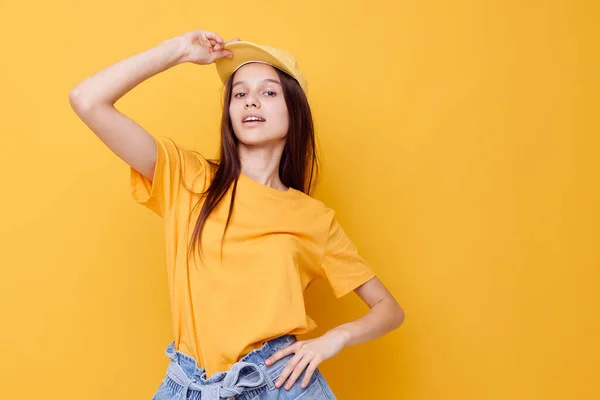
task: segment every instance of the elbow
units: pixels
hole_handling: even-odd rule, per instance
[[[394,330],[400,327],[403,323],[405,319],[405,313],[404,309],[400,306],[396,299],[390,296],[379,301],[375,305],[381,304],[382,309],[384,307],[383,313],[387,322],[388,328],[390,330]]]
[[[405,312],[404,310],[399,304],[395,303],[394,311],[392,320],[394,321],[393,323],[394,329],[398,329],[404,322],[406,315],[405,317]]]
[[[398,327],[400,327],[404,322],[405,318],[405,314],[404,309],[400,308],[400,312]]]
[[[102,101],[94,91],[94,89],[88,85],[86,80],[84,80],[71,89],[69,93],[69,102],[72,108],[79,114],[85,113],[94,108],[98,106],[103,104]]]
[[[77,86],[69,91],[69,103],[73,109],[78,113],[82,112],[89,107],[89,101],[85,99],[84,94],[80,88]]]

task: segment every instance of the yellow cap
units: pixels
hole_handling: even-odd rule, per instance
[[[291,76],[298,81],[305,94],[307,94],[307,82],[301,71],[295,58],[292,54],[285,50],[246,41],[236,41],[224,45],[224,49],[231,51],[234,58],[223,57],[215,61],[216,68],[222,82],[225,83],[230,76],[238,69],[242,66],[251,62],[260,62],[268,64],[281,70]]]

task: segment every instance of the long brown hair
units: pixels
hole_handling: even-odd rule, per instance
[[[286,73],[274,67],[278,75],[282,85],[289,117],[289,128],[279,167],[279,176],[284,185],[305,193],[310,194],[318,178],[319,163],[316,148],[312,114],[306,95],[297,81]],[[190,219],[193,212],[204,199],[200,213],[193,231],[187,256],[188,261],[191,252],[200,248],[201,258],[203,253],[201,243],[202,234],[205,223],[211,213],[222,200],[233,183],[233,188],[228,216],[221,242],[221,259],[224,238],[233,211],[238,179],[241,172],[241,163],[238,151],[238,140],[234,133],[229,111],[229,105],[231,101],[234,72],[228,80],[224,88],[225,92],[221,122],[221,139],[219,161],[208,160],[213,177],[208,188],[203,193],[195,193],[186,187],[192,193],[200,196],[190,215]]]

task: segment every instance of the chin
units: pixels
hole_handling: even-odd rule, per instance
[[[242,134],[235,134],[238,140],[245,145],[250,146],[255,146],[275,143],[285,141],[286,136],[276,135],[269,135],[257,130],[252,132],[242,132]]]

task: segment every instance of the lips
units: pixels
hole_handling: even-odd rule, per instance
[[[257,114],[246,114],[242,116],[242,123],[256,123],[265,122],[265,120],[261,115]],[[252,119],[248,121],[245,120],[249,118],[256,118],[259,120],[253,119]]]

